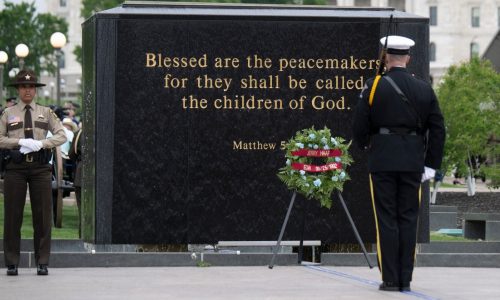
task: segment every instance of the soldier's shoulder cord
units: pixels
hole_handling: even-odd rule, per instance
[[[383,75],[376,75],[375,79],[374,80],[373,84],[370,90],[369,99],[369,106],[371,107],[373,105],[373,101],[376,90],[379,82]]]

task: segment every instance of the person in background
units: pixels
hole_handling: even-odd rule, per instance
[[[82,175],[82,148],[81,143],[82,133],[82,129],[81,129],[75,133],[71,148],[69,152],[69,157],[75,165],[75,169],[74,176],[73,185],[75,189],[75,196],[77,204],[79,216],[79,237],[82,238],[81,225],[82,214],[81,209],[81,197]]]
[[[6,103],[5,107],[7,108],[13,106],[17,104],[17,97],[10,97],[6,99]]]

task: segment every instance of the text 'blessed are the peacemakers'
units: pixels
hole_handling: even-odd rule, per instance
[[[146,53],[146,60],[145,67],[150,68],[166,68],[173,71],[177,69],[198,69],[199,74],[193,74],[189,77],[175,76],[168,72],[164,77],[164,89],[185,89],[189,86],[201,90],[217,89],[227,93],[233,86],[241,93],[246,90],[250,91],[280,89],[284,87],[290,90],[304,90],[312,88],[320,92],[336,90],[362,90],[365,78],[362,76],[352,79],[344,75],[339,75],[323,78],[317,78],[313,80],[286,75],[281,72],[297,69],[336,70],[360,70],[377,68],[378,61],[373,59],[359,59],[352,56],[348,58],[277,58],[278,65],[273,67],[273,60],[269,58],[262,58],[257,55],[249,56],[242,60],[235,57],[215,57],[212,63],[208,64],[208,58],[206,54],[199,57],[171,57],[160,54]],[[234,93],[230,96],[225,95],[209,101],[202,96],[192,95],[181,96],[181,101],[183,109],[207,109],[210,103],[215,109],[272,109],[279,110],[284,109],[283,99],[263,99],[251,94],[247,95],[238,95]],[[304,109],[307,105],[316,110],[351,109],[345,105],[344,96],[334,99],[327,99],[322,95],[308,96],[304,95],[294,99],[288,99],[287,107],[291,109]],[[253,74],[249,74],[240,78],[211,76],[207,74],[201,74],[203,69],[209,68],[217,70],[224,69],[241,69],[243,74],[247,71],[264,69],[279,71],[278,75],[274,74],[259,77]]]

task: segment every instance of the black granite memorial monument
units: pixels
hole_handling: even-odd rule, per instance
[[[335,135],[350,139],[352,112],[365,81],[376,73],[380,38],[386,33],[390,14],[394,14],[392,33],[407,36],[416,41],[410,70],[421,78],[428,78],[428,19],[388,9],[345,9],[326,7],[145,4],[126,1],[121,7],[97,13],[83,24],[84,146],[84,239],[89,242],[130,244],[185,243],[212,243],[222,240],[276,240],[291,194],[275,175],[285,161],[281,146],[299,130],[313,126],[330,128]],[[305,238],[331,243],[355,242],[354,234],[337,199],[334,195],[332,210],[320,208],[319,203],[298,197],[284,239],[299,239],[302,211],[306,212]],[[351,146],[354,165],[347,170],[352,178],[345,186],[343,194],[365,243],[376,240],[364,153]],[[428,228],[427,208],[424,204],[424,216],[421,229]],[[428,241],[428,235],[421,234],[420,241]]]

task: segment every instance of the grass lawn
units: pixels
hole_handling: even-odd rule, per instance
[[[440,187],[447,188],[464,188],[467,186],[465,185],[459,185],[461,184],[456,185],[449,183],[441,183]]]
[[[76,205],[64,205],[63,209],[62,228],[58,228],[52,227],[52,239],[78,239],[78,209]],[[31,207],[30,203],[26,203],[24,211],[23,225],[21,229],[21,237],[24,239],[33,239],[33,231],[32,218]],[[4,224],[4,202],[3,195],[0,194],[0,238],[3,238]]]
[[[464,237],[460,237],[454,236],[438,233],[433,231],[433,232],[430,233],[430,241],[433,242],[441,242],[439,241],[446,242],[450,242],[454,241],[459,242],[474,242],[474,240],[466,239]]]

